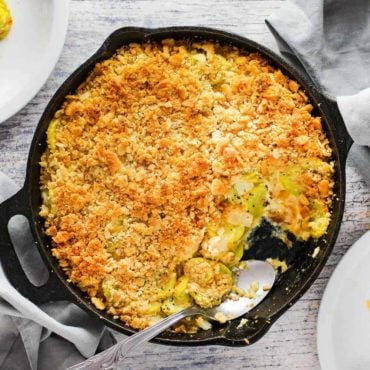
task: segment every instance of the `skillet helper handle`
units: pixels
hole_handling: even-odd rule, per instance
[[[55,274],[49,270],[49,279],[42,287],[37,287],[31,284],[23,270],[18,258],[10,237],[8,229],[8,222],[14,216],[19,214],[26,216],[29,222],[32,222],[32,216],[27,204],[28,204],[26,189],[24,188],[7,200],[0,204],[0,261],[7,277],[12,285],[24,296],[34,303],[39,304],[45,303],[50,301],[65,300],[71,300],[71,295]],[[31,243],[29,248],[36,248],[35,244]]]

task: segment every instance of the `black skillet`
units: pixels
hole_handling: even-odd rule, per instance
[[[40,174],[39,160],[46,147],[46,130],[50,121],[63,102],[65,96],[74,91],[86,78],[96,63],[112,56],[119,47],[132,42],[158,41],[165,38],[186,39],[206,39],[234,45],[247,51],[257,51],[287,75],[300,83],[314,106],[314,114],[323,117],[323,127],[330,141],[335,165],[335,196],[333,200],[332,219],[326,235],[318,241],[304,243],[296,241],[292,237],[292,247],[288,248],[279,240],[273,236],[271,225],[266,222],[251,236],[251,249],[245,253],[244,258],[257,258],[278,257],[286,259],[290,268],[284,274],[280,274],[276,284],[263,302],[245,316],[249,321],[248,326],[237,329],[240,319],[232,321],[225,325],[216,325],[210,330],[191,335],[165,332],[155,340],[161,343],[176,345],[198,345],[213,344],[233,346],[242,346],[256,341],[266,333],[274,321],[299,299],[307,290],[318,276],[334,246],[339,230],[343,214],[345,198],[345,161],[352,142],[347,132],[336,103],[323,96],[312,83],[306,79],[294,68],[272,52],[257,43],[236,35],[212,29],[199,27],[175,27],[155,29],[129,27],[118,29],[109,36],[98,51],[75,71],[60,87],[47,106],[40,120],[33,138],[28,159],[26,177],[24,187],[15,195],[0,205],[0,256],[5,273],[17,290],[36,304],[57,300],[68,300],[77,304],[106,325],[126,334],[135,332],[122,322],[95,308],[85,294],[75,286],[67,282],[67,278],[50,251],[51,239],[43,232],[43,221],[38,214],[41,202],[39,182]],[[35,241],[39,251],[50,271],[49,281],[43,287],[35,287],[27,279],[17,258],[8,233],[7,225],[10,218],[19,213],[28,218]],[[321,248],[316,258],[311,257],[317,245]]]

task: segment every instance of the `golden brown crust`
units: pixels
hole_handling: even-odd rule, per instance
[[[222,196],[231,188],[233,178],[256,167],[263,173],[305,157],[329,160],[331,152],[319,119],[311,114],[312,107],[299,85],[271,66],[258,53],[247,54],[236,49],[211,43],[195,43],[187,47],[185,43],[166,40],[161,44],[132,44],[119,50],[112,58],[97,64],[88,78],[73,95],[68,96],[61,110],[56,114],[55,147],[47,149],[41,160],[42,171],[41,184],[45,197],[41,213],[46,219],[46,230],[54,242],[53,252],[73,283],[93,297],[96,305],[117,316],[133,327],[142,328],[150,324],[153,317],[154,303],[160,301],[164,285],[169,276],[199,249],[207,224],[220,217]],[[323,197],[329,206],[332,186],[330,175],[315,177],[310,171],[301,178],[308,184],[308,197]],[[284,217],[277,212],[275,218]]]

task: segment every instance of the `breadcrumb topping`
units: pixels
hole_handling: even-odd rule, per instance
[[[48,132],[48,147],[41,159],[43,203],[40,214],[45,218],[46,233],[53,239],[53,253],[71,280],[90,296],[97,307],[106,310],[134,328],[144,328],[162,317],[161,303],[173,294],[174,281],[183,274],[184,263],[194,256],[200,255],[232,265],[237,253],[226,242],[221,259],[217,257],[219,245],[205,243],[207,228],[223,219],[231,225],[227,231],[237,241],[263,216],[303,238],[320,237],[327,227],[326,220],[320,222],[321,231],[314,233],[313,208],[328,218],[333,184],[332,178],[331,151],[319,118],[312,115],[313,107],[300,87],[258,54],[245,52],[230,46],[222,46],[215,43],[165,40],[161,43],[131,44],[120,49],[113,57],[97,64],[87,79],[65,102],[50,124]],[[238,194],[249,194],[250,198],[264,196],[264,214],[254,209],[242,214],[242,204],[224,204],[230,191],[244,174],[254,172],[271,180],[283,169],[302,165],[302,160],[306,160],[298,181],[303,184],[299,194],[289,192],[290,178],[281,178],[281,185],[257,185],[252,181],[236,185],[241,189]],[[325,164],[324,170],[314,169]],[[219,239],[226,235],[218,232]]]

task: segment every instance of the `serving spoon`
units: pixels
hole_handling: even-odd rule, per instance
[[[203,309],[195,304],[164,319],[150,327],[135,334],[129,337],[106,350],[86,360],[67,369],[68,370],[78,370],[87,369],[92,370],[111,369],[126,357],[133,348],[150,340],[158,335],[182,319],[189,316],[200,315],[209,319],[224,322],[238,318],[248,312],[257,305],[265,298],[275,281],[276,274],[274,268],[267,262],[255,260],[246,261],[246,269],[240,269],[236,271],[235,276],[237,280],[237,287],[247,292],[254,288],[253,293],[250,298],[243,296],[230,297],[217,306],[207,309]]]

